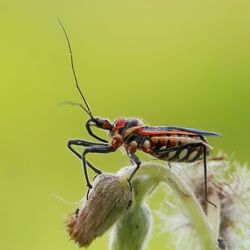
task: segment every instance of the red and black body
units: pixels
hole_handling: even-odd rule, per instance
[[[106,119],[94,117],[90,108],[79,86],[78,81],[73,62],[73,55],[70,42],[66,32],[61,22],[59,21],[67,41],[70,54],[71,67],[77,89],[81,96],[85,105],[69,102],[68,103],[79,106],[91,117],[86,123],[86,128],[89,134],[101,142],[92,142],[80,139],[72,140],[68,140],[68,148],[82,161],[84,173],[88,188],[92,188],[88,176],[87,167],[89,167],[98,174],[101,174],[100,170],[94,167],[91,163],[86,160],[86,155],[89,153],[108,153],[116,151],[119,147],[124,146],[130,159],[136,166],[128,180],[130,186],[131,188],[130,182],[133,176],[139,168],[141,162],[136,153],[137,150],[141,150],[148,154],[152,155],[156,158],[170,162],[192,162],[203,159],[204,165],[205,187],[205,199],[207,202],[207,171],[206,158],[209,153],[210,147],[205,137],[206,136],[219,136],[219,134],[211,132],[193,129],[177,127],[161,126],[147,126],[139,119],[118,119],[112,124]],[[92,126],[109,131],[110,140],[108,141],[95,135],[91,129]],[[80,146],[84,148],[83,152],[81,153],[74,149],[72,145]]]
[[[138,150],[141,150],[157,158],[171,162],[193,162],[203,158],[204,147],[206,147],[206,153],[208,156],[210,147],[204,136],[216,136],[219,134],[206,131],[170,126],[145,126],[140,119],[118,119],[114,124],[114,126],[111,131],[111,144],[113,140],[121,142],[129,154],[134,153]]]
[[[117,119],[112,125],[107,119],[95,118],[93,117],[86,122],[87,130],[91,136],[105,143],[96,143],[83,140],[69,140],[68,145],[69,149],[75,153],[78,157],[82,159],[87,185],[90,189],[92,187],[89,181],[87,171],[87,165],[93,169],[97,174],[102,173],[86,160],[86,153],[108,153],[116,151],[119,147],[123,146],[125,149],[130,159],[136,166],[129,179],[128,178],[129,184],[133,176],[139,168],[141,162],[136,153],[137,150],[141,150],[146,153],[156,158],[169,162],[194,162],[200,160],[204,160],[205,190],[205,198],[207,201],[207,180],[206,157],[208,156],[210,148],[205,136],[218,136],[221,134],[200,130],[170,126],[145,126],[143,122],[139,119]],[[97,127],[108,131],[110,138],[109,142],[95,135],[91,130],[91,126]],[[76,152],[72,147],[73,145],[83,146],[84,148],[82,155]]]

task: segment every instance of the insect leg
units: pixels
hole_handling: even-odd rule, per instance
[[[98,145],[86,147],[83,152],[81,158],[83,163],[83,167],[86,180],[88,188],[91,189],[92,187],[92,186],[89,181],[87,170],[87,165],[86,154],[89,153],[108,153],[112,152],[116,150],[116,148],[115,148],[110,145],[106,144],[104,145]],[[88,196],[87,197],[88,199]]]
[[[70,150],[81,160],[82,160],[82,155],[75,150],[72,146],[73,145],[87,147],[95,145],[96,146],[101,146],[106,145],[106,144],[90,142],[88,141],[76,139],[77,140],[69,140],[67,145]],[[88,161],[87,160],[85,164],[83,167],[84,174],[85,178],[88,188],[91,188],[92,186],[90,183],[89,179],[86,165],[90,167],[97,175],[102,173],[101,170],[100,170],[95,167]],[[88,197],[89,190],[88,189],[87,196]]]
[[[208,200],[207,195],[208,197],[207,180],[207,147],[201,142],[197,142],[199,143],[190,143],[188,144],[175,147],[163,149],[164,150],[159,150],[157,153],[158,156],[164,155],[164,154],[169,152],[181,150],[190,147],[202,147],[203,151],[203,157],[204,175],[204,187],[205,196],[204,194],[205,202],[209,203],[215,207],[216,207],[216,205],[210,201]]]
[[[100,143],[92,142],[80,139],[73,139],[75,140],[70,140],[69,139],[68,144],[72,145],[81,146],[87,147],[94,146],[107,146],[110,144],[104,143]]]
[[[227,249],[226,248],[226,245],[224,240],[222,239],[224,238],[219,237],[217,241],[218,245],[219,248],[223,250]]]
[[[129,177],[128,180],[131,191],[132,191],[131,180],[134,175],[138,170],[141,164],[141,162],[139,158],[137,157],[135,153],[131,153],[130,155],[129,153],[129,156],[132,162],[136,164],[136,167],[135,168]]]
[[[204,170],[204,176],[205,190],[205,201],[208,201],[207,196],[207,168],[206,153],[206,147],[204,146],[203,158]]]
[[[72,145],[81,146],[86,146],[84,147],[90,146],[97,145],[95,146],[99,145],[97,146],[104,145],[108,145],[106,144],[100,143],[96,143],[83,140],[77,139],[75,140],[69,140],[67,146],[71,152],[73,152],[81,161],[82,159],[82,158],[81,154],[76,151],[72,146]],[[86,161],[87,165],[96,173],[99,174],[103,173],[100,170],[93,166],[90,162]]]
[[[78,153],[71,145],[69,140],[67,147],[68,145],[68,147],[82,162],[82,157],[80,153]],[[101,170],[100,170],[95,167],[88,161],[86,161],[87,166],[89,166],[97,175],[102,173]],[[90,184],[88,175],[87,170],[88,169],[83,168],[84,174],[85,179],[88,187],[89,187]],[[88,196],[89,190],[87,193],[87,198]]]
[[[128,182],[130,190],[132,193],[132,189],[131,180],[134,175],[138,170],[141,164],[141,162],[139,158],[137,157],[135,153],[130,153],[128,154],[131,161],[136,164],[136,167],[135,168],[130,175],[128,179]],[[128,207],[127,205],[128,209],[132,204],[132,199],[130,199],[128,203]]]
[[[208,200],[207,195],[208,197],[207,181],[207,159],[206,161],[207,157],[207,149],[205,145],[203,145],[204,150],[203,153],[203,157],[204,171],[204,175],[205,191],[205,202],[207,202],[214,206],[216,208],[218,207],[212,202]]]

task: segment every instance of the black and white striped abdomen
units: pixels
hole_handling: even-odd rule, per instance
[[[162,150],[158,152],[157,151],[156,157],[162,160],[165,160],[171,162],[194,162],[203,159],[205,149],[206,151],[206,155],[209,155],[209,149],[204,147],[203,145],[197,146],[189,145],[184,146],[186,147],[181,147],[176,149],[174,148],[166,150]]]
[[[192,162],[203,159],[205,150],[208,156],[210,146],[209,146],[205,137],[201,136],[195,136],[177,135],[171,136],[159,137],[151,137],[152,148],[154,156],[160,159],[165,160],[171,162]]]

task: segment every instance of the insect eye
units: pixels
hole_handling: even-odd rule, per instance
[[[120,119],[115,122],[115,126],[118,128],[124,127],[125,123],[125,120],[124,119]]]
[[[104,120],[102,127],[103,128],[108,130],[112,129],[112,126],[108,120]]]

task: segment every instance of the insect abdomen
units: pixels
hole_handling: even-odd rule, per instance
[[[168,152],[163,153],[157,156],[157,158],[171,162],[194,162],[203,158],[204,147],[201,146],[199,147],[188,146],[187,148],[184,148]]]
[[[165,160],[171,162],[193,162],[202,159],[205,147],[208,155],[209,154],[209,150],[207,142],[205,138],[201,136],[184,136],[172,135],[170,136],[166,136],[152,137],[150,138],[151,148],[151,154],[160,159]]]

